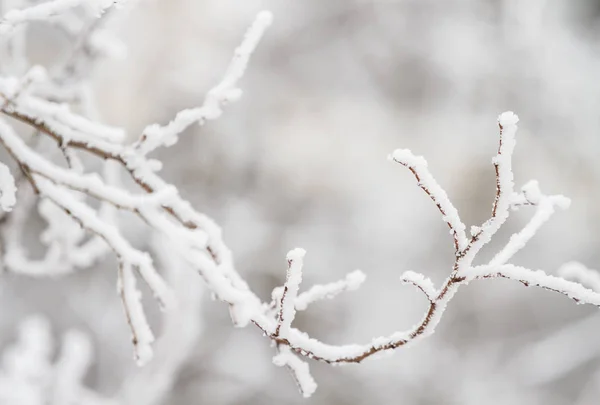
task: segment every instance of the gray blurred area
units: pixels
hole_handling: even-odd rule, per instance
[[[538,178],[543,192],[572,197],[571,209],[557,213],[524,250],[515,255],[514,263],[553,273],[563,263],[574,259],[600,269],[600,2],[596,0],[328,0],[141,0],[135,9],[111,15],[110,25],[129,48],[127,59],[103,61],[92,73],[100,111],[106,123],[126,127],[133,141],[148,122],[167,123],[179,110],[200,104],[207,90],[217,83],[244,31],[259,10],[270,9],[276,18],[258,48],[241,83],[243,99],[227,107],[223,118],[186,131],[178,144],[155,154],[164,162],[163,176],[178,186],[182,194],[221,225],[241,275],[264,300],[285,279],[285,252],[299,246],[308,250],[302,286],[334,281],[358,267],[369,276],[361,289],[315,305],[298,317],[296,326],[322,340],[337,344],[359,342],[409,327],[420,320],[427,302],[411,287],[400,284],[399,275],[408,269],[426,273],[438,286],[450,272],[453,261],[453,242],[435,207],[404,168],[386,160],[395,148],[408,148],[425,158],[470,227],[488,219],[496,189],[492,159],[498,145],[497,114],[510,109],[520,116],[514,164],[516,185]],[[595,405],[600,399],[600,317],[593,306],[578,306],[563,296],[504,280],[478,281],[461,290],[452,302],[434,336],[411,347],[360,365],[337,367],[310,361],[319,388],[310,400],[302,399],[287,372],[272,365],[273,348],[256,327],[233,329],[226,306],[204,294],[200,311],[202,333],[176,376],[174,388],[162,404],[352,404]],[[93,337],[96,361],[87,376],[87,385],[108,396],[116,395],[136,373],[128,329],[115,288],[116,270],[113,259],[64,278],[39,280],[5,274],[0,285],[0,345],[13,341],[17,324],[26,315],[37,313],[50,317],[55,335],[75,326]],[[43,27],[30,33],[34,53],[41,63],[55,63],[71,44]],[[531,217],[532,210],[517,211],[478,260],[489,258]],[[146,227],[134,218],[123,215],[124,229],[139,247],[149,246]],[[159,332],[162,319],[150,297],[146,305]],[[36,229],[31,229],[31,245],[37,245]],[[188,282],[202,285],[201,277],[194,275]]]

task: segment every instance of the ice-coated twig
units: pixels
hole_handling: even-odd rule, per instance
[[[252,26],[248,29],[240,46],[235,50],[234,55],[221,82],[209,91],[201,107],[179,111],[173,120],[163,127],[155,123],[145,128],[141,137],[134,147],[141,153],[145,155],[162,146],[171,146],[177,142],[179,134],[191,125],[197,122],[201,125],[208,121],[221,117],[223,105],[235,101],[240,98],[242,91],[237,87],[237,83],[243,76],[251,56],[266,30],[272,24],[272,14],[267,11],[262,11],[257,16]]]
[[[302,249],[298,248],[288,252],[287,257],[288,267],[286,279],[280,300],[277,324],[274,335],[284,337],[288,337],[290,328],[296,313],[296,300],[299,288],[302,278],[302,274],[303,260],[306,252]]]
[[[564,264],[559,268],[558,273],[559,276],[565,279],[575,281],[592,290],[600,294],[600,273],[596,270],[588,268],[581,263],[573,261]]]
[[[310,373],[309,365],[293,354],[289,347],[285,346],[278,346],[277,351],[279,352],[273,358],[273,362],[276,366],[288,368],[296,383],[301,394],[306,398],[310,397],[315,391],[317,387],[317,384]]]
[[[391,159],[407,167],[415,177],[419,186],[431,199],[436,205],[442,215],[442,219],[447,223],[453,236],[456,253],[458,254],[466,248],[468,243],[465,232],[465,225],[461,220],[458,211],[453,205],[444,189],[440,186],[431,174],[428,169],[427,161],[421,156],[415,156],[409,149],[397,149],[391,154]]]

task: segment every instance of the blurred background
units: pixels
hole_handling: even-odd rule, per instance
[[[336,344],[362,342],[418,323],[427,304],[412,287],[400,285],[399,276],[406,270],[422,271],[439,285],[450,272],[453,261],[453,242],[435,207],[404,168],[389,163],[387,154],[400,147],[426,157],[432,172],[458,208],[468,227],[488,219],[496,187],[491,159],[498,145],[497,115],[506,110],[516,111],[520,118],[514,162],[516,186],[537,178],[545,194],[563,194],[574,200],[570,209],[556,215],[512,262],[552,273],[564,262],[575,260],[600,269],[600,16],[599,0],[328,0],[236,0],[139,0],[134,8],[112,12],[106,27],[127,46],[127,57],[101,61],[90,74],[100,115],[110,124],[126,128],[132,141],[149,122],[167,123],[180,109],[200,105],[207,91],[219,81],[247,26],[261,9],[271,10],[276,18],[258,48],[241,83],[243,99],[227,107],[223,118],[186,131],[178,144],[155,154],[164,162],[163,175],[179,187],[182,194],[224,227],[224,239],[234,254],[239,272],[264,300],[285,279],[285,253],[296,246],[307,249],[303,286],[334,281],[358,267],[369,277],[361,289],[315,305],[297,318],[297,326],[318,338]],[[181,295],[189,298],[190,317],[175,326],[174,340],[157,348],[158,358],[146,373],[172,373],[174,388],[156,405],[309,403],[314,404],[563,404],[594,405],[600,396],[600,318],[595,307],[578,306],[563,296],[501,280],[475,282],[455,296],[434,336],[388,357],[342,368],[313,362],[309,363],[320,388],[309,401],[301,398],[287,372],[272,365],[273,348],[256,328],[233,329],[226,307],[203,292],[202,279],[191,272],[179,279]],[[34,313],[49,318],[56,339],[73,327],[91,335],[95,360],[86,377],[86,385],[106,397],[118,397],[133,405],[156,403],[139,399],[141,371],[133,363],[129,332],[115,288],[116,266],[113,259],[67,277],[42,280],[4,274],[0,286],[0,344],[4,347],[14,342],[19,321]],[[29,31],[32,61],[50,66],[68,55],[72,44],[65,36],[42,25]],[[523,208],[514,214],[477,262],[488,260],[534,212]],[[149,246],[146,227],[126,215],[121,222],[139,246]],[[179,342],[176,331],[192,329],[185,344]],[[157,310],[152,319],[158,331],[164,324]],[[170,368],[160,368],[161,361],[177,363]],[[156,306],[148,299],[149,312]]]

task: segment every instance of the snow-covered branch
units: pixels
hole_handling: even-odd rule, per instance
[[[296,249],[289,252],[287,256],[288,266],[287,276],[279,304],[279,312],[275,336],[281,336],[284,338],[288,336],[290,328],[296,313],[296,299],[302,278],[303,259],[306,252],[302,249]]]
[[[437,292],[433,283],[431,279],[426,277],[422,274],[411,271],[406,271],[401,277],[401,281],[405,284],[409,284],[414,286],[420,290],[427,298],[431,302],[435,302],[435,297]]]
[[[467,257],[466,260],[470,264],[481,248],[488,243],[509,217],[509,211],[514,192],[514,177],[512,169],[512,156],[516,143],[515,139],[517,128],[518,116],[512,112],[508,111],[501,114],[498,118],[498,124],[500,131],[499,145],[497,154],[492,160],[495,169],[496,179],[496,190],[495,199],[493,204],[491,216],[485,223],[480,226],[475,226],[471,228],[472,237],[469,245],[463,253]],[[460,273],[460,269],[456,268],[457,273]],[[462,268],[467,269],[468,265]]]
[[[489,263],[491,265],[500,265],[504,264],[509,260],[520,250],[525,247],[528,241],[534,236],[544,223],[548,221],[554,213],[556,208],[567,209],[571,200],[561,195],[549,196],[543,195],[539,189],[537,181],[533,180],[523,186],[521,193],[517,195],[513,198],[512,206],[516,209],[520,205],[531,205],[536,206],[536,211],[530,220],[520,232],[513,234],[507,244]]]
[[[343,292],[348,291],[353,291],[359,288],[366,279],[366,275],[358,269],[348,274],[344,279],[334,282],[326,284],[316,285],[296,297],[295,304],[296,310],[301,311],[306,310],[311,303],[326,299],[332,299]]]
[[[505,264],[501,265],[486,265],[473,267],[463,274],[466,282],[477,279],[500,278],[505,278],[521,282],[526,286],[535,286],[562,294],[582,304],[591,304],[596,306],[600,306],[600,293],[585,287],[582,284],[566,280],[563,278],[550,275],[541,270],[531,270],[523,267],[510,264]]]
[[[175,383],[177,373],[190,359],[202,331],[201,306],[205,288],[202,284],[197,282],[197,277],[187,263],[179,256],[172,253],[174,249],[171,242],[163,235],[155,235],[152,239],[153,249],[168,281],[177,295],[178,303],[177,307],[173,310],[163,314],[163,318],[161,334],[157,337],[154,349],[155,355],[151,363],[142,368],[138,368],[131,377],[125,380],[119,394],[119,402],[123,404],[150,405],[156,405],[161,404]]]
[[[223,114],[222,107],[228,103],[236,101],[241,97],[242,91],[237,87],[237,83],[243,76],[251,56],[263,36],[265,31],[272,24],[272,16],[270,12],[264,11],[258,14],[254,23],[248,30],[241,45],[237,48],[221,82],[209,91],[202,106],[194,109],[186,109],[179,112],[173,120],[164,126],[154,124],[146,127],[135,147],[141,154],[145,155],[161,146],[171,146],[177,142],[179,134],[196,122],[202,125],[208,120],[215,120]]]
[[[310,397],[315,392],[317,385],[310,372],[308,364],[300,359],[295,355],[293,354],[288,346],[278,346],[278,354],[273,358],[273,362],[276,366],[288,368],[294,379],[302,395],[306,398]]]
[[[511,158],[515,147],[518,117],[508,111],[499,116],[500,138],[497,153],[492,162],[496,173],[495,198],[489,219],[480,226],[473,227],[470,237],[455,205],[430,172],[425,159],[403,148],[392,153],[391,159],[407,168],[417,180],[419,186],[434,203],[451,232],[455,254],[448,277],[437,289],[424,274],[405,272],[400,280],[420,290],[428,300],[426,311],[417,325],[359,344],[332,345],[315,339],[292,325],[297,311],[306,310],[311,303],[356,289],[364,282],[365,275],[357,270],[338,282],[315,286],[304,292],[299,291],[302,278],[304,250],[296,248],[287,254],[287,277],[283,286],[274,290],[271,302],[265,302],[253,292],[235,268],[232,254],[224,242],[218,225],[181,196],[177,189],[158,174],[163,162],[148,158],[148,154],[159,147],[172,145],[188,126],[221,117],[223,105],[239,99],[238,81],[242,78],[249,60],[272,20],[270,12],[261,12],[245,35],[220,83],[210,90],[201,106],[181,111],[166,126],[148,125],[140,138],[132,144],[124,143],[125,131],[99,122],[92,114],[79,113],[62,90],[64,82],[33,68],[22,78],[11,76],[0,76],[0,111],[6,118],[0,121],[0,143],[7,151],[25,180],[18,184],[19,191],[26,189],[2,225],[12,230],[0,232],[4,241],[4,262],[8,270],[33,275],[63,274],[75,268],[88,266],[110,248],[118,260],[117,280],[125,314],[132,333],[136,359],[141,365],[151,360],[154,335],[148,324],[137,285],[136,271],[165,309],[174,308],[177,297],[155,267],[149,253],[135,247],[125,236],[114,219],[114,211],[118,209],[137,216],[156,234],[169,241],[169,255],[177,255],[177,260],[162,260],[169,266],[179,266],[199,273],[213,296],[227,304],[234,326],[256,325],[271,342],[277,352],[272,361],[291,370],[304,396],[312,395],[316,386],[302,357],[332,364],[360,362],[379,353],[390,352],[431,335],[441,320],[446,308],[461,286],[473,280],[503,277],[563,294],[581,303],[600,305],[600,295],[576,283],[507,263],[523,247],[558,208],[567,209],[570,200],[562,196],[545,196],[534,181],[527,183],[520,193],[515,193]],[[493,237],[509,217],[511,209],[534,205],[536,210],[532,218],[487,265],[472,266],[476,256]],[[48,226],[41,239],[48,249],[42,261],[29,260],[22,245],[22,226],[37,197],[41,199],[38,208]],[[6,14],[2,24],[13,26],[40,19],[45,20],[84,3],[80,1],[55,0]],[[24,139],[10,123],[14,119],[56,142],[56,149],[62,153],[61,163],[57,163],[48,150],[39,150]],[[7,165],[0,165],[0,207],[8,211],[15,203],[15,185]],[[84,365],[73,361],[71,353],[64,362],[64,374],[80,379]],[[107,162],[103,173],[90,173],[86,164],[88,155],[102,158]],[[117,165],[130,176],[138,189],[132,191],[114,178]],[[100,12],[113,5],[115,1],[94,1]],[[82,358],[86,358],[85,345],[73,338]],[[181,364],[181,357],[175,362],[164,362],[171,371]],[[160,379],[161,387],[172,383],[167,379]],[[86,244],[83,230],[93,237]],[[583,279],[581,271],[575,278]]]
[[[396,149],[391,156],[391,159],[407,167],[415,177],[419,186],[431,199],[437,206],[442,216],[442,218],[448,225],[453,236],[454,240],[455,249],[458,254],[466,248],[468,243],[465,232],[465,226],[460,217],[458,211],[451,202],[446,192],[437,182],[431,174],[428,169],[427,161],[422,157],[413,155],[411,151],[406,149]]]

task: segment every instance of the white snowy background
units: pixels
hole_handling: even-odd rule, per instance
[[[221,76],[244,31],[259,10],[272,10],[275,20],[256,51],[241,83],[244,98],[228,107],[221,119],[187,130],[175,146],[159,151],[165,177],[180,187],[181,193],[224,227],[224,238],[234,254],[239,272],[265,300],[286,275],[285,252],[299,245],[307,250],[303,279],[306,285],[335,280],[358,268],[369,276],[362,289],[316,304],[296,318],[298,327],[333,344],[363,341],[418,323],[427,303],[413,288],[397,281],[406,269],[428,274],[438,286],[452,269],[453,248],[446,225],[409,173],[388,162],[387,155],[396,148],[408,148],[428,159],[430,169],[449,194],[468,226],[488,219],[495,192],[495,178],[491,158],[497,152],[497,115],[506,110],[516,111],[520,120],[513,166],[517,185],[538,178],[547,193],[561,193],[573,199],[569,210],[557,213],[513,262],[555,274],[560,265],[573,259],[600,269],[600,39],[600,3],[596,0],[327,0],[140,0],[136,8],[113,15],[110,26],[127,47],[127,58],[102,62],[92,74],[99,108],[105,121],[136,134],[149,122],[167,122],[178,110],[198,104]],[[176,320],[171,345],[148,365],[150,372],[174,375],[173,392],[155,405],[308,403],[315,404],[558,404],[596,405],[600,396],[600,316],[594,306],[579,306],[562,296],[500,279],[471,284],[453,300],[434,336],[389,357],[341,367],[310,362],[319,389],[308,401],[300,396],[286,370],[273,366],[270,343],[255,328],[233,329],[225,305],[211,300],[198,275],[186,271],[172,277],[198,325]],[[83,383],[92,390],[130,405],[155,404],[136,383],[141,373],[132,358],[130,335],[115,288],[114,259],[65,277],[41,280],[4,273],[0,282],[0,346],[14,345],[22,319],[38,313],[48,318],[56,350],[64,333],[74,328],[90,335],[92,360]],[[68,43],[62,35],[41,24],[29,33],[31,60],[50,66],[68,55]],[[489,258],[532,213],[518,211],[482,255]],[[154,244],[141,222],[123,216],[126,231],[140,247]],[[27,240],[35,250],[39,228],[31,227]],[[157,310],[151,317],[158,329],[160,317]],[[172,372],[169,361],[183,364]]]

